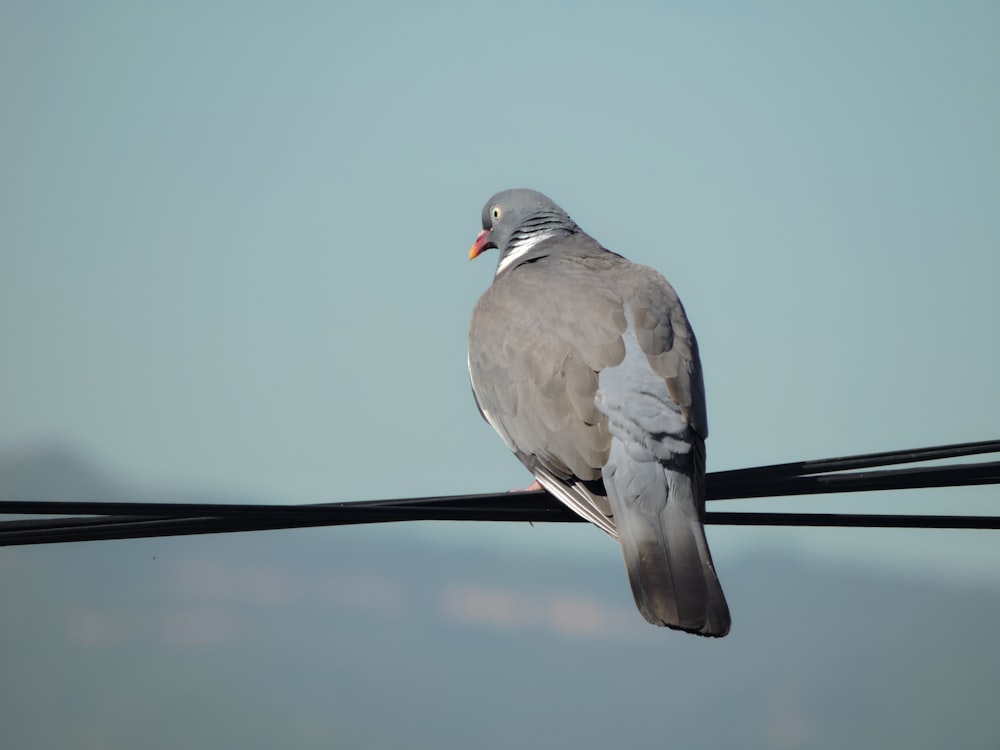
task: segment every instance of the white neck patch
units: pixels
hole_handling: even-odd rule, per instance
[[[503,259],[499,264],[495,275],[495,279],[497,277],[526,255],[531,249],[542,241],[554,235],[555,231],[551,231],[536,235],[529,238],[516,245]]]

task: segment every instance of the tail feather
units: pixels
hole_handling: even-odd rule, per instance
[[[611,455],[604,471],[604,480],[621,543],[627,571],[636,604],[646,619],[654,624],[712,637],[722,637],[730,631],[730,616],[721,585],[715,572],[703,527],[696,487],[691,476],[666,467],[658,461],[640,461],[629,456],[621,443],[613,439]]]

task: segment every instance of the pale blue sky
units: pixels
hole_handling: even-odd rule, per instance
[[[662,270],[680,292],[701,342],[709,401],[709,469],[999,437],[998,282],[1000,278],[1000,6],[993,2],[929,3],[509,3],[343,4],[6,2],[0,8],[0,448],[13,449],[52,441],[67,442],[125,481],[169,488],[206,488],[264,500],[303,502],[490,491],[523,485],[528,477],[476,412],[467,383],[464,336],[472,304],[491,279],[496,256],[466,262],[483,202],[496,190],[523,185],[545,191],[609,248]],[[946,560],[958,571],[1000,577],[999,537],[983,532],[860,532],[715,528],[710,534],[721,562],[757,544],[908,565]],[[767,507],[901,511],[996,511],[996,488],[779,501]],[[542,546],[607,544],[595,530],[464,525],[431,532]]]

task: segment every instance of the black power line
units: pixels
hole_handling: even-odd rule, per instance
[[[23,501],[0,502],[0,514],[59,515],[56,519],[26,519],[0,523],[0,546],[229,532],[423,520],[570,522],[584,520],[543,491],[416,498],[308,505]],[[879,467],[1000,452],[999,440],[781,464],[712,473],[707,476],[707,500],[711,500],[993,484],[1000,483],[1000,461],[883,470]],[[708,512],[706,523],[736,525],[983,529],[1000,529],[1000,516],[732,512]]]

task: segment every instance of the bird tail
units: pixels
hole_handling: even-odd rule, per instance
[[[730,613],[713,565],[703,526],[701,488],[690,474],[668,468],[656,460],[638,461],[628,455],[624,446],[617,440],[613,440],[611,456],[605,468],[604,480],[621,543],[629,580],[637,606],[646,619],[654,624],[712,637],[724,637],[730,630]]]

